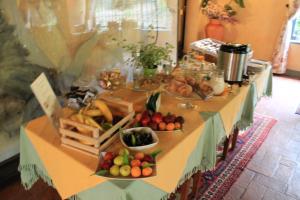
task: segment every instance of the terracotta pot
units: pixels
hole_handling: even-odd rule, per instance
[[[211,39],[221,40],[221,42],[224,38],[225,27],[223,25],[220,20],[214,19],[210,19],[208,24],[205,27],[205,33],[207,38],[213,38]]]

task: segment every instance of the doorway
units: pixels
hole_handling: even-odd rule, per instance
[[[186,6],[187,0],[178,0],[178,21],[177,44],[177,53],[178,59],[181,59],[183,57],[184,53],[183,51],[184,47],[184,42],[185,26],[186,10]]]

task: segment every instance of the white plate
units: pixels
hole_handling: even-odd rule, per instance
[[[141,151],[152,148],[153,147],[157,145],[159,141],[159,140],[156,134],[151,128],[147,127],[138,127],[136,128],[132,128],[124,130],[121,134],[120,132],[120,138],[121,142],[124,146],[125,147],[133,151]],[[131,147],[127,146],[123,140],[123,134],[129,133],[130,132],[134,130],[138,130],[137,131],[141,130],[143,129],[148,132],[151,133],[152,137],[154,141],[153,143],[148,145],[140,146]]]

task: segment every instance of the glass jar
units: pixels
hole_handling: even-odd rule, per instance
[[[224,92],[225,86],[224,75],[224,71],[222,70],[215,70],[214,73],[212,80],[212,84],[211,85],[213,89],[214,93],[214,95],[220,95]]]
[[[143,73],[143,68],[141,67],[134,67],[133,70],[133,77],[132,75],[133,81],[133,89],[135,90],[139,90],[140,88],[140,82],[143,77],[144,71]]]

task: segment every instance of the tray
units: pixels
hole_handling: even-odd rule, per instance
[[[153,177],[157,175],[157,171],[156,166],[155,164],[154,166],[152,166],[153,171],[151,176],[144,177],[146,176],[134,177],[129,176],[125,177],[120,175],[118,176],[113,176],[109,174],[105,175],[100,175],[96,174],[94,175],[104,177],[106,178],[116,180],[133,180],[142,179],[146,179],[150,177]],[[100,160],[99,164],[103,159],[103,158],[107,152],[101,152],[99,156]],[[155,162],[156,164],[156,159]],[[99,170],[99,167],[98,168]]]

